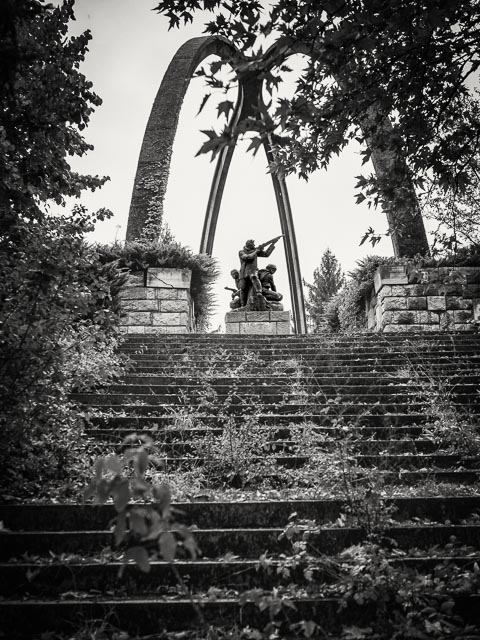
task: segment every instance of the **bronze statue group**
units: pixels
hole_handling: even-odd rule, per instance
[[[247,240],[243,249],[239,251],[240,265],[240,270],[232,270],[231,275],[235,282],[235,289],[227,287],[232,293],[232,299],[230,305],[231,310],[250,310],[254,311],[275,310],[284,310],[281,302],[283,295],[277,292],[273,276],[277,270],[275,264],[269,264],[263,269],[258,269],[257,258],[262,257],[269,257],[273,251],[276,243],[282,236],[279,236],[256,247],[252,239]]]

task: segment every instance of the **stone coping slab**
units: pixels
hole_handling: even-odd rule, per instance
[[[265,311],[235,311],[227,312],[225,319],[226,322],[266,322],[270,321],[275,322],[290,322],[290,311],[277,311],[267,310]]]

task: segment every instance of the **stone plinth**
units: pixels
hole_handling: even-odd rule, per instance
[[[394,332],[409,331],[413,332],[446,331],[477,331],[480,323],[480,267],[451,267],[417,268],[410,264],[392,266],[386,265],[379,267],[374,277],[374,290],[366,303],[368,329],[384,332]]]
[[[123,333],[163,334],[170,333],[186,333],[195,331],[193,308],[190,292],[191,270],[184,269],[149,268],[146,273],[142,272],[130,274],[127,285],[120,294],[121,306],[124,313],[121,321]]]
[[[242,335],[251,334],[274,335],[286,335],[291,333],[290,311],[267,311],[231,311],[226,314],[225,319],[226,333]]]

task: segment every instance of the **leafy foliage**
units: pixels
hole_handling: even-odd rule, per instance
[[[78,436],[79,428],[72,417],[67,399],[68,393],[76,388],[87,388],[104,383],[119,371],[120,359],[114,352],[119,314],[117,295],[126,278],[114,264],[101,265],[95,251],[84,242],[84,234],[93,229],[95,217],[87,214],[84,209],[78,207],[70,217],[46,217],[36,221],[17,221],[14,234],[0,236],[0,319],[2,360],[0,366],[0,389],[3,400],[0,412],[0,419],[5,445],[1,451],[2,469],[8,480],[26,473],[25,481],[29,478],[39,483],[43,473],[54,475],[56,468],[49,456],[42,458],[48,447],[39,448],[38,439],[50,437],[52,430],[58,434],[59,466],[65,470],[64,457],[69,457],[69,443]],[[70,428],[77,432],[67,437],[66,433]]]
[[[343,290],[337,295],[332,297],[325,307],[325,314],[327,325],[332,332],[360,330],[366,328],[365,305],[365,298],[373,290],[373,276],[379,265],[395,262],[395,258],[383,258],[379,256],[369,256],[358,261],[355,269],[348,273],[348,280]]]
[[[374,611],[365,627],[344,627],[342,638],[349,638],[386,640],[393,637],[398,639],[419,638],[426,640],[437,638],[468,638],[477,631],[474,625],[468,625],[460,615],[452,615],[455,604],[454,596],[458,594],[474,594],[478,588],[479,576],[478,568],[460,570],[453,562],[439,562],[430,573],[416,571],[392,562],[392,552],[388,547],[367,539],[363,544],[354,546],[344,551],[341,555],[343,573],[340,583],[343,610],[354,604],[362,606],[374,605]]]
[[[0,57],[2,61],[0,81],[0,202],[2,233],[20,217],[42,218],[44,211],[39,204],[51,199],[60,204],[64,202],[66,196],[79,196],[84,188],[94,189],[104,182],[105,178],[78,175],[70,169],[67,159],[69,155],[83,156],[91,147],[82,137],[81,132],[87,125],[94,107],[101,104],[101,99],[92,91],[92,84],[78,70],[84,59],[91,36],[88,31],[76,37],[68,37],[68,22],[75,17],[73,11],[74,0],[66,0],[58,7],[34,0],[11,0],[2,3],[2,19],[0,27]]]
[[[4,445],[1,452],[2,489],[9,492],[22,490],[28,497],[43,492],[49,479],[71,479],[70,471],[88,464],[78,419],[68,401],[68,394],[75,386],[83,388],[106,381],[119,370],[120,362],[114,353],[118,315],[116,294],[124,279],[115,264],[101,265],[94,250],[87,246],[83,237],[93,229],[96,221],[110,215],[105,210],[91,216],[80,206],[69,216],[54,216],[49,213],[49,201],[64,205],[67,197],[80,195],[83,189],[97,189],[106,179],[80,175],[71,170],[67,156],[83,156],[91,147],[81,136],[93,110],[101,101],[79,69],[87,51],[90,35],[88,31],[76,37],[68,36],[69,21],[74,19],[73,0],[65,0],[58,7],[35,0],[7,0],[2,3],[0,27],[0,270],[0,322],[2,358],[0,368],[2,402],[0,420]]]
[[[214,258],[206,254],[196,254],[176,241],[169,234],[157,241],[137,241],[124,244],[116,243],[109,245],[97,245],[96,247],[101,263],[106,265],[116,263],[121,268],[126,268],[132,271],[141,271],[151,267],[177,268],[178,269],[187,268],[192,271],[192,276],[190,292],[195,306],[195,318],[198,331],[204,330],[208,327],[209,319],[214,303],[214,297],[212,291],[212,286],[219,273],[217,264]]]
[[[472,150],[477,148],[480,128],[478,99],[469,93],[468,82],[479,68],[480,14],[478,0],[418,2],[414,0],[374,0],[363,3],[347,3],[340,0],[319,3],[315,0],[274,0],[265,11],[257,0],[233,1],[161,0],[155,9],[168,17],[171,27],[190,22],[197,11],[206,8],[216,15],[206,26],[206,33],[225,37],[239,47],[241,55],[229,61],[238,76],[250,73],[265,80],[267,91],[272,92],[285,73],[284,60],[289,54],[302,53],[309,55],[292,99],[280,99],[271,110],[241,120],[233,132],[227,127],[218,133],[208,131],[209,141],[203,151],[218,151],[217,145],[229,144],[230,136],[242,135],[247,129],[274,134],[281,157],[281,166],[276,168],[306,177],[317,168],[325,167],[353,138],[361,143],[364,163],[369,159],[373,147],[406,159],[408,170],[398,163],[387,179],[371,175],[358,178],[359,198],[376,203],[380,197],[403,199],[401,185],[412,178],[415,186],[422,188],[425,177],[431,174],[441,189],[455,186],[461,191],[474,179]],[[268,56],[263,56],[262,48],[272,35],[282,44]],[[206,74],[207,83],[213,88],[226,86],[217,78],[218,66]]]
[[[114,538],[116,546],[128,544],[124,554],[124,562],[133,561],[144,572],[150,572],[150,557],[148,547],[155,546],[160,557],[169,562],[173,561],[181,547],[195,560],[198,554],[198,549],[190,528],[176,522],[171,503],[171,492],[167,483],[153,484],[146,479],[146,473],[150,465],[156,466],[157,460],[155,455],[150,453],[153,443],[149,438],[144,437],[142,446],[127,448],[123,456],[111,455],[98,458],[95,464],[95,476],[84,492],[84,499],[94,498],[95,503],[103,504],[112,498],[116,512],[114,531]],[[130,504],[130,500],[139,500],[152,502],[149,504]],[[128,437],[125,444],[129,444]]]
[[[422,209],[424,217],[435,222],[437,226],[434,232],[434,241],[431,252],[435,256],[448,254],[461,256],[468,252],[473,253],[480,251],[480,190],[478,182],[467,186],[463,192],[459,192],[455,187],[444,193],[433,185],[422,199]]]
[[[344,283],[345,279],[339,263],[337,259],[331,250],[327,248],[323,254],[321,260],[320,267],[315,269],[313,275],[313,284],[304,282],[308,290],[308,298],[306,302],[306,309],[313,327],[313,333],[319,332],[324,315],[324,306],[330,299],[334,295],[340,290]]]

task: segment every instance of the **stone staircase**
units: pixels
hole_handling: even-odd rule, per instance
[[[332,638],[340,636],[342,625],[367,625],[375,614],[372,603],[349,602],[339,615],[338,567],[345,561],[345,550],[366,540],[385,540],[391,565],[432,574],[440,564],[472,572],[480,558],[480,465],[476,427],[480,410],[480,335],[468,334],[364,335],[335,338],[312,336],[220,336],[216,335],[128,336],[122,347],[133,363],[121,382],[94,393],[74,396],[91,413],[85,429],[93,453],[123,452],[127,435],[129,447],[149,435],[158,450],[148,474],[172,481],[179,521],[195,527],[194,536],[202,555],[194,560],[180,554],[173,564],[154,556],[147,573],[129,565],[119,579],[121,549],[111,551],[113,504],[14,504],[0,506],[0,518],[4,527],[0,540],[0,627],[6,638],[38,638],[45,630],[71,633],[85,621],[104,620],[134,635],[194,629],[204,624],[216,626],[245,625],[262,628],[270,620],[273,608],[257,602],[260,593],[269,593],[287,608],[289,624],[313,620]],[[454,594],[455,612],[480,625],[479,597],[468,591]],[[291,542],[304,539],[314,577],[306,578],[303,564],[289,561],[297,552]]]

